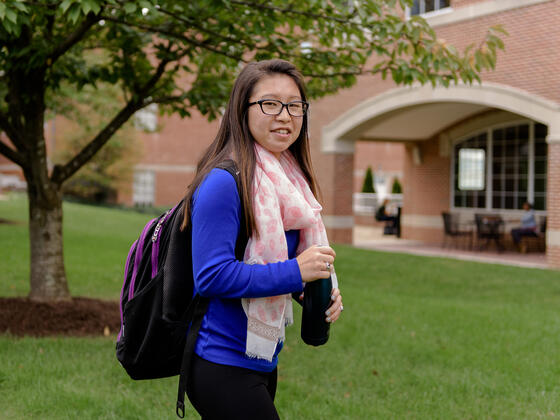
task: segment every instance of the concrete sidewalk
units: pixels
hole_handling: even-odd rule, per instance
[[[547,269],[546,257],[544,253],[538,253],[534,252],[523,254],[517,252],[507,251],[499,253],[492,248],[488,250],[478,251],[473,251],[457,248],[448,247],[444,248],[436,244],[427,244],[420,241],[400,239],[392,235],[383,235],[381,227],[359,226],[355,226],[353,233],[353,245],[360,248],[391,252],[398,252],[417,255],[441,257],[463,260],[535,268]]]

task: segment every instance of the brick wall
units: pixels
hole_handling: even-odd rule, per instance
[[[461,49],[467,45],[482,39],[488,27],[498,24],[503,25],[510,35],[504,38],[506,50],[499,53],[495,71],[483,73],[483,80],[514,86],[560,103],[560,50],[557,46],[560,38],[560,5],[558,1],[552,1],[515,9],[435,28],[439,37]],[[466,0],[459,3],[467,4]]]
[[[371,166],[373,172],[376,177],[383,173],[386,177],[386,182],[388,183],[389,193],[394,178],[397,177],[402,183],[403,175],[404,146],[402,143],[378,142],[371,142],[361,141],[356,143],[356,147],[354,157],[354,192],[360,192],[362,187],[367,167]]]

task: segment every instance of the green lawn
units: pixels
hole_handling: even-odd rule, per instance
[[[318,348],[306,346],[299,337],[299,310],[296,314],[296,325],[288,330],[287,342],[280,361],[277,405],[282,419],[532,419],[560,417],[560,272],[518,268],[443,259],[375,252],[337,246],[337,269],[345,304],[344,316],[332,329],[329,344]],[[114,338],[81,338],[21,339],[0,335],[0,419],[173,419],[177,379],[134,382],[129,379],[114,357]],[[73,294],[112,299],[118,299],[126,251],[150,216],[126,211],[65,204],[65,254],[70,287]],[[25,200],[18,198],[0,202],[0,218],[23,221],[20,225],[0,224],[0,295],[25,295],[28,290],[28,254]],[[189,418],[196,418],[191,409]]]

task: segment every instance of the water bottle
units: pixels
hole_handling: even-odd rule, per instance
[[[304,290],[304,294],[302,315],[301,336],[304,342],[309,345],[318,346],[326,343],[329,337],[329,333],[330,323],[326,322],[327,315],[325,313],[331,303],[331,295],[333,286],[331,277],[306,283]]]

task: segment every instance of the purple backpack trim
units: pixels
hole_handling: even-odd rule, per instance
[[[119,307],[120,311],[121,328],[116,341],[120,340],[123,330],[123,322],[124,324],[123,315],[123,297],[126,283],[126,279],[128,272],[130,264],[132,258],[131,258],[137,244],[138,240],[136,240],[132,245],[129,251],[126,262],[124,274],[124,278],[123,287],[121,288],[120,299],[119,301],[120,303]]]
[[[134,288],[135,282],[137,275],[138,270],[142,257],[142,252],[144,245],[145,240],[149,230],[153,222],[157,220],[157,218],[152,220],[146,224],[139,240],[138,241],[137,249],[134,264],[132,278],[130,284],[129,290],[128,301],[132,299],[134,295]]]
[[[159,235],[162,225],[166,222],[168,218],[173,212],[177,206],[177,204],[165,214],[163,218],[159,221],[155,228],[154,232],[151,239],[152,241],[152,254],[151,258],[152,274],[152,278],[156,276],[158,268],[159,244],[161,235]]]

